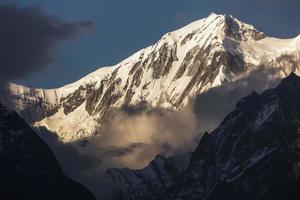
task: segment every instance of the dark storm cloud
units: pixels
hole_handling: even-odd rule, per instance
[[[25,8],[14,5],[2,4],[0,7],[0,22],[1,26],[0,35],[0,79],[2,83],[12,80],[22,78],[27,75],[44,67],[53,60],[52,54],[55,46],[61,41],[74,37],[79,33],[92,27],[92,23],[88,21],[84,22],[64,22],[52,16],[47,15],[43,13],[37,7],[29,7]]]

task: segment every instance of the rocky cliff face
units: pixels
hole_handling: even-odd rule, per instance
[[[43,89],[34,89],[12,84],[10,86],[11,97],[13,100],[12,107],[16,110],[28,121],[36,126],[44,126],[52,132],[56,132],[63,142],[73,142],[95,134],[95,130],[103,121],[112,108],[122,108],[136,105],[145,101],[149,106],[177,110],[188,103],[190,99],[196,95],[227,82],[235,81],[262,64],[276,70],[275,76],[284,77],[293,71],[299,73],[300,50],[299,46],[300,42],[299,38],[289,39],[278,39],[265,36],[265,34],[229,15],[220,15],[212,14],[206,18],[194,22],[183,28],[166,34],[155,44],[138,52],[115,66],[101,68],[78,81],[60,88],[47,90]]]
[[[72,199],[93,200],[94,198],[90,192],[78,183],[65,176],[52,152],[45,143],[41,140],[18,114],[6,108],[0,103],[0,178],[0,199],[7,199],[11,200],[20,199]]]
[[[155,187],[155,182],[149,184],[146,190],[142,183],[136,184],[131,183],[138,183],[135,175],[136,171],[128,170],[116,170],[114,174],[127,174],[114,179],[119,185],[122,194],[132,190],[132,196],[125,196],[125,199],[182,199],[186,200],[190,199],[211,200],[227,199],[238,200],[250,200],[299,199],[300,195],[299,189],[300,185],[300,112],[300,77],[292,74],[280,82],[276,88],[267,90],[261,94],[252,93],[238,102],[235,110],[226,117],[217,129],[210,134],[206,133],[201,140],[197,148],[192,155],[187,168],[179,174],[181,178],[174,182],[172,192],[163,191],[157,195],[147,195],[152,192],[151,188]],[[145,175],[147,168],[138,172],[140,180],[147,177]],[[156,180],[161,180],[164,176],[156,177]],[[126,187],[130,185],[130,190]],[[159,188],[165,188],[164,185]]]
[[[205,135],[193,155],[191,160],[190,165],[185,174],[181,188],[175,196],[179,199],[218,199],[226,197],[225,199],[298,199],[300,195],[298,188],[300,183],[299,174],[300,149],[299,142],[300,136],[299,131],[300,125],[299,121],[300,113],[300,78],[293,74],[285,79],[274,89],[270,89],[259,95],[255,92],[238,102],[236,110],[229,114],[217,129],[210,134]]]

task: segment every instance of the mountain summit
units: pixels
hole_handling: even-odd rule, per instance
[[[110,67],[103,67],[74,83],[55,89],[35,89],[13,84],[9,87],[13,100],[12,107],[18,111],[27,121],[38,127],[43,126],[58,135],[63,142],[73,142],[95,134],[95,129],[101,125],[112,108],[117,109],[138,105],[143,102],[152,107],[178,110],[188,103],[190,99],[201,93],[225,83],[234,81],[263,65],[276,70],[275,76],[284,77],[292,72],[299,73],[300,56],[299,39],[279,39],[268,37],[250,25],[242,22],[231,15],[222,15],[212,14],[205,18],[194,22],[178,30],[165,34],[158,42],[151,46],[141,50],[118,64]]]

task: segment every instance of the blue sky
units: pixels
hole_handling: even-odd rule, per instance
[[[150,45],[158,40],[164,33],[174,30],[187,24],[193,21],[207,16],[210,12],[231,14],[244,21],[254,25],[260,30],[271,36],[282,37],[292,37],[300,34],[300,0],[30,0],[22,1],[14,0],[18,5],[26,7],[29,6],[37,6],[45,13],[55,16],[66,21],[74,21],[91,20],[94,24],[94,29],[83,35],[74,39],[64,42],[53,52],[55,60],[45,68],[44,68],[16,82],[30,86],[47,88],[56,87],[72,82],[97,69],[102,66],[113,65],[124,59],[140,49]]]

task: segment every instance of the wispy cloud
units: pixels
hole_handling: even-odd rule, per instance
[[[59,42],[72,38],[84,31],[89,30],[92,26],[92,22],[88,21],[82,22],[64,22],[57,18],[56,17],[47,15],[37,8],[35,7],[20,7],[14,4],[0,4],[0,22],[1,26],[0,37],[0,53],[1,57],[0,62],[0,79],[3,84],[8,81],[9,81],[21,78],[46,66],[53,60],[53,51]]]

